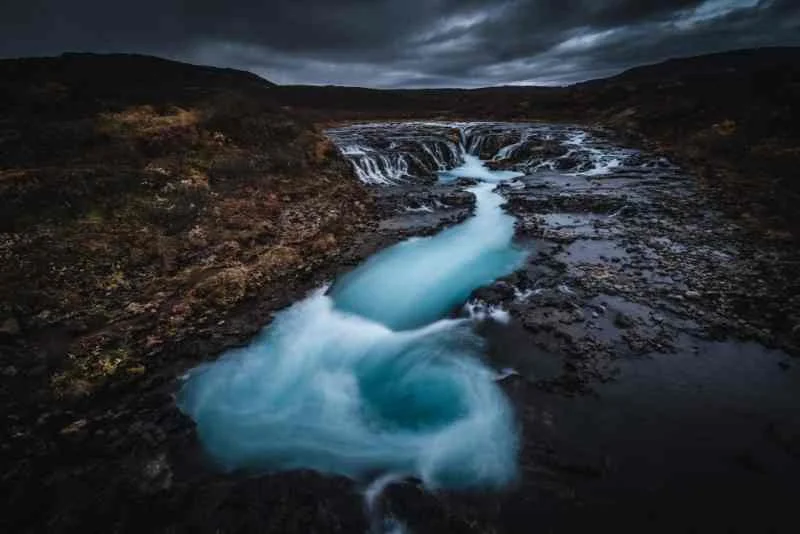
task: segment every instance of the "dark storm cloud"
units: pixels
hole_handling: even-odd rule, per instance
[[[0,56],[47,55],[69,50],[105,52],[130,51],[251,70],[280,83],[354,84],[380,87],[469,86],[515,83],[566,83],[614,73],[630,66],[678,56],[745,47],[800,44],[800,4],[794,0],[503,0],[269,0],[143,0],[121,4],[96,0],[29,0],[0,6]]]

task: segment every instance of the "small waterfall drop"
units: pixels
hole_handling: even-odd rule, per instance
[[[406,122],[390,124],[361,124],[332,129],[327,132],[341,148],[343,153],[352,163],[359,178],[365,183],[372,185],[388,185],[419,181],[430,182],[457,168],[461,170],[482,160],[487,160],[505,170],[524,173],[559,172],[572,176],[584,176],[588,178],[606,175],[625,165],[637,151],[610,146],[600,142],[581,129],[574,127],[532,123],[434,122]],[[487,168],[479,179],[497,181],[499,175],[491,175]]]

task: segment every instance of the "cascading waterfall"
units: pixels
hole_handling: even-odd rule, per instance
[[[353,165],[357,175],[363,182],[373,185],[388,185],[397,184],[408,179],[434,177],[436,172],[452,168],[460,163],[463,151],[460,143],[448,136],[452,129],[451,125],[439,124],[429,133],[422,134],[414,128],[415,123],[359,125],[329,130],[329,134]]]
[[[391,185],[396,183],[409,176],[409,165],[407,159],[399,155],[391,156],[381,155],[383,154],[371,155],[365,153],[353,161],[357,161],[355,168],[359,179],[366,183],[385,185]]]
[[[436,165],[436,171],[443,171],[453,166],[454,163],[459,161],[462,155],[462,151],[459,145],[451,142],[436,143],[430,144],[420,141],[419,146],[429,155]]]
[[[530,130],[524,130],[522,133],[519,141],[501,148],[492,159],[495,161],[499,161],[510,158],[516,150],[520,148],[530,141],[532,133]]]
[[[386,124],[363,124],[331,129],[328,133],[351,161],[359,178],[365,183],[373,185],[390,185],[421,179],[426,180],[439,172],[451,170],[467,163],[467,156],[484,157],[494,162],[508,162],[513,170],[528,173],[547,171],[587,177],[603,176],[623,165],[635,151],[597,144],[597,140],[578,128],[531,123],[467,123],[406,122]],[[549,142],[563,146],[563,154],[549,156],[530,149]]]

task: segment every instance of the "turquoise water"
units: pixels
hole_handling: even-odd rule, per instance
[[[437,320],[465,302],[473,290],[515,270],[522,258],[522,253],[510,245],[514,231],[514,219],[501,210],[502,197],[492,192],[492,185],[484,183],[470,189],[476,195],[477,205],[475,216],[465,222],[431,237],[411,239],[390,248],[376,255],[335,284],[332,292],[337,308],[375,320],[396,330],[415,328]]]
[[[387,475],[419,478],[428,488],[487,488],[504,486],[515,478],[518,442],[512,408],[495,381],[495,372],[482,364],[483,340],[473,332],[471,319],[447,319],[453,309],[463,304],[473,290],[515,270],[525,256],[511,245],[514,220],[500,209],[502,198],[491,190],[492,184],[483,183],[471,189],[477,198],[476,214],[466,222],[428,238],[413,238],[379,253],[328,289],[321,289],[281,313],[250,346],[227,353],[219,360],[191,371],[179,395],[179,407],[196,421],[199,437],[210,456],[225,470],[259,473],[293,469],[311,469],[368,482]],[[466,176],[489,173],[481,166],[454,171]]]
[[[522,176],[522,173],[505,170],[494,171],[486,167],[484,162],[476,156],[465,153],[462,157],[463,161],[462,165],[447,171],[440,171],[439,176],[441,181],[446,182],[452,181],[459,178],[471,178],[483,181],[489,183],[496,183]]]

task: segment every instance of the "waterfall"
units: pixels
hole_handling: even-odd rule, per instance
[[[358,177],[364,183],[376,185],[391,185],[396,184],[409,176],[409,163],[406,156],[401,154],[387,155],[367,152],[357,153],[350,152],[346,154],[354,165],[355,170]]]
[[[424,181],[430,182],[456,168],[475,163],[468,158],[486,159],[503,164],[503,168],[526,173],[549,172],[561,172],[572,176],[601,177],[623,166],[637,152],[603,144],[579,128],[567,126],[562,127],[533,123],[435,122],[406,122],[400,123],[361,124],[331,129],[326,132],[341,149],[343,154],[352,164],[359,179],[369,185],[394,185],[404,182]],[[561,151],[554,151],[553,147],[561,147]]]

